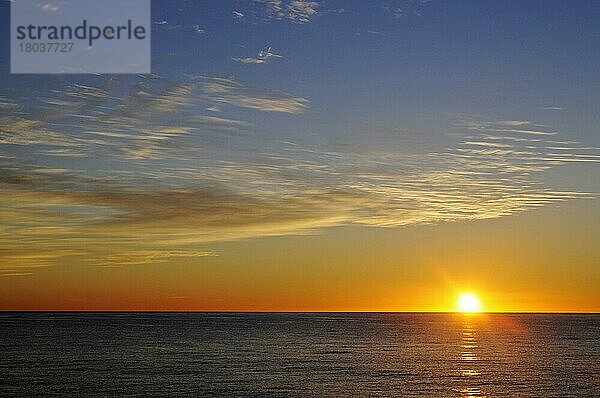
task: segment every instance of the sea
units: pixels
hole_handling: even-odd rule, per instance
[[[385,313],[7,313],[0,313],[0,397],[191,397],[576,397],[600,397],[600,314],[525,314]]]

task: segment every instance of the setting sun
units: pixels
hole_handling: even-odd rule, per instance
[[[471,313],[476,312],[480,312],[482,307],[479,298],[475,294],[471,293],[463,293],[459,295],[457,302],[458,307],[458,311],[463,312]]]

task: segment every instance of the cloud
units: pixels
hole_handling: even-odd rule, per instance
[[[37,246],[35,252],[26,247],[20,247],[12,245],[0,240],[1,245],[0,248],[0,274],[4,273],[22,273],[23,269],[32,271],[33,268],[47,267],[57,264],[57,262],[66,258],[82,255],[84,253],[79,250],[74,250],[56,245],[51,242],[47,242],[41,245]]]
[[[290,20],[297,23],[306,23],[310,21],[310,19],[316,15],[319,5],[316,1],[295,0],[289,2],[287,8],[287,15]]]
[[[282,0],[253,0],[257,3],[263,4],[267,13],[269,17],[279,19],[283,18],[285,15],[283,11]]]
[[[493,128],[487,131],[473,130],[462,140],[443,151],[407,154],[383,147],[375,151],[328,151],[287,143],[275,152],[265,152],[255,158],[212,161],[204,163],[189,162],[186,167],[160,167],[137,173],[110,171],[105,175],[90,176],[83,172],[17,163],[8,158],[0,169],[0,182],[4,194],[0,199],[0,215],[3,219],[0,250],[6,268],[12,270],[76,261],[108,266],[160,263],[183,257],[199,260],[216,253],[202,247],[213,242],[264,236],[314,233],[331,226],[353,224],[386,227],[504,217],[531,209],[575,198],[592,197],[592,193],[573,190],[561,190],[544,185],[541,177],[549,169],[572,163],[600,163],[600,149],[568,141],[548,140],[544,137],[500,135]],[[231,120],[199,116],[198,122],[231,127]]]
[[[274,140],[269,136],[258,146],[252,133],[262,133],[258,126],[230,115],[246,112],[275,112],[291,116],[308,111],[309,100],[283,92],[249,86],[230,77],[195,76],[176,82],[158,76],[124,77],[117,83],[100,79],[94,84],[62,84],[28,91],[27,87],[3,87],[2,100],[11,111],[0,117],[0,220],[0,273],[26,273],[57,264],[127,265],[171,262],[178,258],[201,263],[215,253],[206,246],[216,242],[263,236],[316,233],[327,227],[351,224],[388,227],[502,217],[571,199],[591,197],[593,192],[557,189],[545,182],[545,172],[566,164],[600,164],[600,148],[560,138],[560,133],[532,121],[519,119],[491,120],[463,117],[450,126],[463,134],[444,149],[407,152],[390,146],[390,140],[370,134],[368,145],[320,146]],[[202,113],[209,108],[221,111],[218,115]],[[16,156],[27,149],[28,157]]]
[[[257,56],[254,58],[247,57],[243,58],[236,57],[232,57],[232,60],[242,63],[247,64],[264,64],[268,62],[273,59],[283,58],[281,55],[274,53],[272,47],[268,46],[258,52]]]
[[[402,18],[407,13],[401,8],[396,8],[394,11],[394,16],[397,18]]]
[[[280,20],[285,19],[300,24],[308,23],[317,15],[320,5],[317,1],[297,0],[293,0],[285,2],[281,0],[254,0],[255,3],[263,4],[266,14],[269,19],[275,19]]]
[[[212,102],[269,112],[275,112],[295,114],[307,112],[309,101],[305,98],[293,96],[282,92],[255,88],[242,85],[234,80],[223,78],[217,78],[206,82],[203,85],[204,90]]]
[[[529,125],[532,123],[530,121],[522,120],[505,120],[503,121],[498,121],[497,124],[505,126],[524,126]]]
[[[364,30],[364,32],[365,32],[372,35],[380,36],[384,37],[391,38],[391,36],[385,33],[379,31],[368,29]],[[359,36],[361,33],[360,29],[357,33]]]
[[[557,106],[545,106],[540,108],[540,109],[545,110],[566,110],[566,108]]]
[[[46,12],[52,13],[57,11],[59,10],[59,6],[57,4],[53,3],[47,3],[39,6],[41,10],[41,11]]]
[[[15,103],[9,99],[1,97],[0,98],[0,109],[4,111],[14,111],[18,109],[19,109],[19,105]]]
[[[187,258],[210,257],[218,256],[215,251],[172,250],[133,250],[135,251],[130,251],[106,255],[106,256],[93,259],[94,263],[100,266],[123,266],[138,265],[153,264],[165,262],[174,258]]]
[[[547,131],[540,128],[545,126],[534,124],[529,121],[523,120],[486,121],[482,121],[468,118],[457,121],[456,125],[472,131],[489,131],[499,133],[534,135],[539,135],[550,136],[558,134],[553,131]],[[522,127],[524,126],[532,126],[529,128],[509,128],[512,127]]]
[[[252,125],[251,123],[219,117],[199,115],[191,118],[192,122],[199,126],[206,126],[206,128],[216,131],[240,132],[251,127]]]
[[[399,6],[393,9],[393,16],[398,19],[403,18],[409,16],[414,16],[419,17],[423,15],[425,5],[431,1],[429,0],[401,0],[398,4]],[[386,6],[384,9],[390,10],[390,8]]]
[[[493,131],[500,132],[517,133],[521,134],[538,135],[554,135],[558,134],[556,132],[552,132],[537,130],[512,129],[497,129]]]
[[[152,78],[140,77],[132,80],[129,85],[123,84],[119,94],[114,95],[104,88],[78,84],[68,85],[59,89],[46,90],[45,94],[29,93],[25,89],[15,92],[10,100],[0,96],[0,106],[6,108],[8,116],[0,116],[0,144],[15,146],[29,146],[30,151],[58,157],[80,158],[94,156],[124,157],[132,159],[162,159],[172,156],[183,158],[197,155],[198,149],[196,145],[188,145],[190,141],[220,132],[239,133],[246,131],[253,126],[245,121],[199,114],[197,110],[199,106],[212,112],[225,105],[265,112],[274,112],[294,114],[305,112],[308,108],[308,100],[278,91],[250,87],[232,79],[201,77],[174,83],[156,76]],[[258,55],[268,60],[277,56],[268,48]]]
[[[262,64],[267,62],[263,59],[254,58],[246,57],[240,58],[242,57],[232,57],[231,59],[237,62],[243,63],[246,64]]]

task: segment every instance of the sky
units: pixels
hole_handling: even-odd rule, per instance
[[[0,4],[0,310],[361,311],[452,311],[459,292],[475,291],[488,311],[600,311],[600,172],[600,81],[599,77],[600,1],[303,1],[299,0],[181,1],[152,1],[152,75],[18,75],[9,73],[9,1]],[[60,2],[53,2],[48,12],[60,10]]]

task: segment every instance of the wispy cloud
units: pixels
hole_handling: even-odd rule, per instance
[[[371,136],[368,150],[359,145],[334,149],[284,141],[258,148],[248,144],[247,135],[258,127],[233,115],[248,112],[276,112],[291,118],[308,111],[309,100],[278,91],[248,86],[230,77],[195,76],[175,82],[156,76],[143,76],[119,82],[117,92],[111,89],[111,83],[100,79],[96,84],[71,84],[35,90],[3,88],[0,103],[10,110],[0,117],[0,220],[0,274],[35,272],[35,268],[74,262],[110,266],[183,261],[204,261],[215,253],[205,246],[213,242],[274,235],[315,233],[330,226],[354,224],[385,227],[503,217],[570,199],[592,196],[594,192],[558,189],[543,182],[546,171],[569,164],[600,164],[600,149],[562,138],[559,131],[529,120],[461,117],[451,127],[461,132],[461,138],[444,149],[406,153],[389,147],[389,140],[378,146]],[[30,156],[25,158],[13,155],[24,148]],[[223,112],[217,115],[202,113],[209,108]],[[220,152],[215,142],[222,142],[225,150]]]
[[[384,9],[392,11],[394,17],[399,19],[411,16],[418,17],[422,16],[424,11],[425,6],[431,1],[429,0],[400,0],[395,7],[384,6]]]
[[[94,258],[90,261],[100,266],[121,266],[140,265],[161,263],[176,258],[184,258],[213,257],[219,255],[214,251],[174,250],[135,250],[133,251],[127,251],[114,254],[110,254],[102,257]]]
[[[524,126],[531,125],[531,123],[530,121],[522,120],[505,120],[496,122],[498,124],[504,126]]]
[[[257,57],[232,57],[232,60],[242,63],[247,64],[264,64],[274,59],[283,58],[281,55],[277,54],[273,51],[272,47],[268,46],[258,52]]]
[[[287,14],[288,18],[294,22],[301,23],[306,23],[310,21],[310,19],[316,15],[319,4],[315,1],[297,0],[293,0],[288,3],[287,8]]]
[[[158,159],[175,154],[184,157],[193,153],[194,147],[185,143],[193,138],[219,132],[246,132],[252,125],[245,121],[199,114],[198,107],[213,111],[224,105],[261,111],[295,114],[305,112],[308,108],[308,100],[278,91],[250,87],[229,78],[194,77],[188,81],[173,83],[159,77],[139,78],[125,86],[125,93],[114,95],[102,88],[76,84],[65,87],[61,90],[50,90],[47,95],[29,94],[24,90],[9,100],[0,97],[0,105],[7,109],[11,116],[0,116],[0,144],[33,147],[30,151],[62,157],[110,156],[127,157],[133,159]],[[266,59],[277,56],[269,49],[262,55]]]
[[[296,97],[282,92],[262,89],[245,86],[232,79],[222,78],[217,78],[203,83],[203,88],[208,97],[213,102],[263,111],[297,114],[307,111],[309,103],[307,99],[300,97]]]
[[[540,109],[545,110],[566,110],[566,108],[558,106],[545,106],[540,108]]]
[[[59,10],[59,5],[55,3],[44,3],[46,4],[41,4],[39,7],[41,11],[51,13],[55,12]]]
[[[318,10],[320,6],[319,2],[315,1],[299,0],[284,1],[280,0],[254,0],[254,2],[264,6],[267,17],[271,19],[284,19],[301,24],[307,23],[318,14]]]
[[[457,121],[457,125],[472,131],[491,131],[493,132],[510,134],[541,135],[547,136],[556,135],[557,133],[553,131],[544,130],[544,126],[531,123],[530,121],[518,120],[483,121],[469,118],[466,118],[461,120]]]
[[[240,21],[244,19],[245,17],[244,13],[235,10],[231,12],[235,20]]]
[[[0,277],[11,277],[30,276],[34,274],[31,272],[0,272]]]
[[[443,151],[407,154],[383,148],[373,152],[337,152],[283,143],[279,151],[262,153],[246,160],[220,160],[207,163],[188,162],[186,167],[162,167],[135,173],[107,171],[105,175],[88,176],[81,172],[17,163],[8,159],[0,169],[2,232],[0,251],[8,270],[47,266],[69,259],[110,266],[158,263],[184,257],[201,261],[202,257],[216,255],[213,251],[197,247],[215,242],[261,236],[312,233],[334,225],[359,224],[384,227],[501,217],[575,198],[590,197],[593,193],[553,188],[542,183],[543,172],[571,163],[600,163],[600,149],[568,141],[549,140],[544,136],[522,135],[478,128],[468,130],[464,139]],[[230,121],[210,118],[197,121],[230,128]],[[36,247],[35,255],[23,248]],[[494,126],[498,122],[478,122]]]

